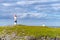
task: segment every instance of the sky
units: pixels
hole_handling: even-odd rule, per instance
[[[60,0],[0,0],[0,26],[7,25],[13,25],[14,23],[13,15],[16,14],[17,16],[18,24],[28,25],[32,26],[30,25],[35,26],[39,26],[43,25],[50,26],[60,26]]]

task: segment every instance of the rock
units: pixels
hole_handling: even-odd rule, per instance
[[[41,36],[36,39],[38,40],[45,40],[45,37],[43,36]]]
[[[32,36],[25,36],[25,40],[37,40]]]
[[[6,40],[11,40],[11,36],[7,34],[5,37]]]

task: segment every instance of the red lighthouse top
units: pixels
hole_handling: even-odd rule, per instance
[[[14,17],[17,17],[16,13],[15,15],[14,13]]]

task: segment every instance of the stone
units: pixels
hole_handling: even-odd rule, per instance
[[[25,36],[25,40],[34,40],[36,39],[32,36]]]

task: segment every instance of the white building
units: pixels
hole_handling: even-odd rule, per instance
[[[44,23],[42,26],[46,26]]]

